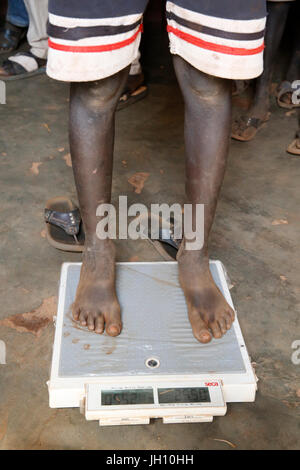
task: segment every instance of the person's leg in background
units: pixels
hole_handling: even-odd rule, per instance
[[[299,28],[300,10],[300,6],[299,2],[295,2],[292,13],[293,37],[293,48],[290,62],[286,76],[286,80],[292,87],[292,91],[282,95],[280,100],[291,108],[295,107],[297,115],[297,129],[294,140],[288,145],[287,150],[288,153],[299,156],[300,154],[300,33]],[[293,88],[293,82],[297,80],[297,88]]]
[[[300,156],[300,107],[298,107],[297,112],[297,121],[298,127],[296,132],[295,137],[291,143],[288,146],[286,150],[289,154]]]
[[[27,11],[23,0],[9,0],[8,5],[6,17],[6,22],[3,30],[0,37],[0,54],[12,52],[13,50],[17,49],[20,43],[25,36],[29,22]]]
[[[16,26],[21,27],[23,28],[28,27],[29,21],[28,15],[24,2],[24,0],[8,0],[8,6],[6,20]]]
[[[39,73],[44,73],[45,69],[48,51],[47,21],[48,19],[48,0],[24,0],[29,18],[29,26],[27,35],[27,39],[30,47],[30,52],[23,52],[13,55],[3,62],[2,67],[0,67],[0,79],[5,80],[23,78],[35,75]]]
[[[296,96],[298,102],[300,91],[300,82],[296,84],[296,89],[293,85],[293,81],[300,80],[300,32],[299,28],[300,14],[300,6],[299,1],[294,1],[291,6],[291,13],[289,19],[290,33],[292,36],[292,43],[290,60],[284,81],[280,84],[277,95],[277,102],[280,107],[287,109],[291,109],[300,105],[293,102],[293,96]]]
[[[253,102],[247,113],[237,117],[232,124],[232,138],[243,141],[248,141],[254,138],[259,129],[269,118],[269,109],[270,105],[269,90],[271,80],[275,57],[282,39],[283,34],[285,27],[288,14],[292,1],[268,1],[267,4],[268,13],[266,27],[265,42],[266,46],[264,56],[264,70],[262,75],[256,79],[255,86],[255,90]]]
[[[119,102],[117,109],[118,110],[122,109],[144,98],[147,94],[148,89],[144,82],[144,76],[140,60],[141,56],[140,50],[137,57],[133,62],[132,62],[129,73],[127,81],[125,87],[121,96]]]
[[[24,0],[28,12],[29,18],[29,25],[27,37],[28,42],[30,46],[30,52],[36,57],[40,59],[46,59],[48,52],[48,36],[47,31],[48,9],[48,0],[38,0],[38,2],[35,0]]]

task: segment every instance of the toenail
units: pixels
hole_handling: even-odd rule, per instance
[[[209,342],[211,340],[211,336],[210,333],[206,332],[202,332],[202,334],[200,331],[199,336],[200,341],[207,342]]]
[[[118,335],[120,332],[120,330],[118,326],[114,325],[113,325],[109,327],[108,330],[111,334],[116,335]]]

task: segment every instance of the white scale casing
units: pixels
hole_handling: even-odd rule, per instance
[[[50,408],[62,408],[79,407],[88,420],[99,420],[100,425],[148,424],[151,418],[162,418],[164,423],[210,422],[214,416],[222,416],[226,414],[228,402],[254,402],[257,388],[257,379],[253,370],[237,317],[231,329],[222,339],[214,340],[209,345],[202,345],[194,339],[188,322],[184,298],[177,281],[177,262],[154,262],[148,263],[117,263],[117,290],[121,305],[124,325],[121,335],[116,338],[95,334],[77,326],[71,318],[70,307],[75,295],[81,263],[63,263],[59,291],[59,299],[50,379],[48,383]],[[172,389],[208,388],[210,397],[210,403],[158,403],[158,388]],[[102,405],[101,400],[101,391],[132,391],[153,388],[154,404]],[[210,267],[215,281],[229,304],[233,306],[222,263],[218,261],[210,261]],[[157,359],[160,367],[150,370],[144,363],[151,358]],[[163,328],[169,323],[168,314],[174,321],[174,328]],[[137,325],[137,335],[132,325]],[[149,320],[152,311],[154,321]],[[137,310],[137,317],[131,314]],[[169,304],[172,309],[167,313]]]

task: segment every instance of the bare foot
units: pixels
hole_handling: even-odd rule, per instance
[[[79,322],[83,326],[87,326],[89,330],[101,334],[106,330],[106,333],[111,336],[116,336],[120,334],[122,327],[120,309],[115,290],[115,256],[113,243],[109,240],[98,240],[87,243],[84,252],[79,284],[77,289],[75,301],[72,306],[72,312],[74,320]]]
[[[216,338],[220,338],[230,329],[235,316],[233,309],[228,304],[215,283],[210,272],[208,257],[203,255],[198,251],[189,251],[180,249],[177,256],[179,269],[179,278],[180,284],[184,292],[188,309],[189,318],[195,338],[202,343],[207,343],[211,341],[212,337]]]

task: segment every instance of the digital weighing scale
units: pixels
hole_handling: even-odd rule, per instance
[[[177,262],[173,262],[117,263],[117,291],[122,311],[123,329],[119,337],[95,334],[75,323],[70,312],[80,274],[81,263],[65,263],[62,267],[51,374],[48,384],[50,407],[55,408],[80,407],[87,420],[99,420],[100,425],[148,424],[151,418],[162,418],[164,423],[210,422],[216,416],[226,415],[228,402],[254,402],[257,384],[237,318],[224,337],[207,344],[201,344],[194,337],[188,320],[185,299],[178,282]],[[210,268],[215,281],[229,304],[233,306],[222,263],[218,261],[210,261]]]

